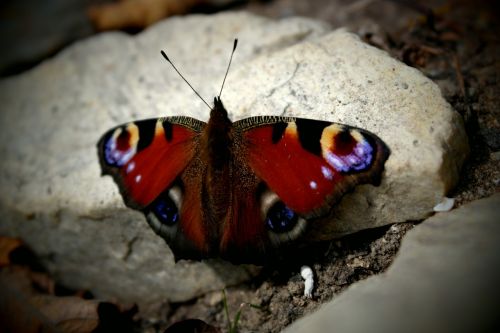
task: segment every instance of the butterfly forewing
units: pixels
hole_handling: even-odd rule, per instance
[[[378,183],[385,162],[389,155],[389,150],[382,140],[374,134],[362,129],[329,122],[297,118],[281,117],[254,117],[235,122],[234,126],[241,130],[244,144],[243,149],[249,166],[285,204],[296,212],[306,217],[313,217],[325,214],[336,201],[345,193],[361,183]]]
[[[197,146],[197,141],[205,123],[192,118],[184,117],[168,117],[163,118],[143,120],[129,123],[113,128],[103,135],[98,144],[98,154],[103,174],[111,175],[119,187],[120,191],[127,206],[141,210],[147,207],[152,202],[164,191],[169,188],[172,183],[182,172],[193,157]]]

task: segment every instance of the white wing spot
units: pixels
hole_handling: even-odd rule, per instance
[[[324,177],[328,180],[332,180],[333,178],[333,173],[331,169],[325,166],[322,166],[321,169],[321,171]]]
[[[135,169],[135,162],[133,161],[127,165],[126,172],[127,174],[131,172]]]
[[[455,200],[454,198],[443,197],[441,202],[434,207],[433,210],[436,212],[445,212],[449,211],[453,208]]]
[[[311,181],[309,184],[311,189],[317,189],[317,183],[315,181]]]
[[[140,174],[135,177],[135,182],[138,183],[141,181],[142,175],[141,176]]]

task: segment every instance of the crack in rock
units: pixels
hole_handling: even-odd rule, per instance
[[[128,261],[128,260],[132,253],[134,244],[138,241],[140,237],[136,236],[134,236],[131,240],[127,242],[126,246],[127,246],[125,253],[122,258],[123,261]]]

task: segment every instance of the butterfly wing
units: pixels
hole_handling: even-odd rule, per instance
[[[378,136],[366,130],[330,122],[288,117],[252,117],[237,122],[233,125],[242,131],[243,150],[248,164],[251,168],[281,200],[286,206],[305,218],[315,217],[323,215],[340,199],[343,194],[353,189],[356,185],[366,183],[378,184],[386,161],[390,154],[388,147]]]
[[[165,117],[167,118],[150,119],[133,122],[121,125],[110,130],[102,136],[98,143],[98,155],[103,174],[110,174],[118,185],[123,198],[126,205],[134,209],[143,210],[148,206],[163,192],[170,187],[175,180],[183,171],[194,156],[200,133],[206,124],[193,118],[183,117]]]
[[[303,234],[307,226],[307,219],[324,215],[330,211],[332,206],[347,192],[353,189],[356,185],[366,183],[378,184],[390,153],[389,149],[379,137],[365,130],[335,123],[297,118],[268,116],[247,118],[234,123],[235,134],[234,169],[235,179],[232,194],[231,212],[224,224],[224,230],[221,236],[221,256],[234,262],[256,262],[265,261],[277,254],[276,248],[286,249],[293,241]]]

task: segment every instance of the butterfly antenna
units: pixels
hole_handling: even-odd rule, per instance
[[[187,84],[200,99],[206,104],[209,109],[213,109],[212,108],[201,96],[192,86],[186,79],[178,70],[162,49],[161,52],[161,53],[163,57],[167,60],[177,73]]]
[[[223,82],[218,96],[220,100],[220,98],[224,85],[229,69],[232,61],[233,55],[237,46],[238,39],[235,39],[234,42],[233,49],[230,58],[228,66],[224,77]]]

